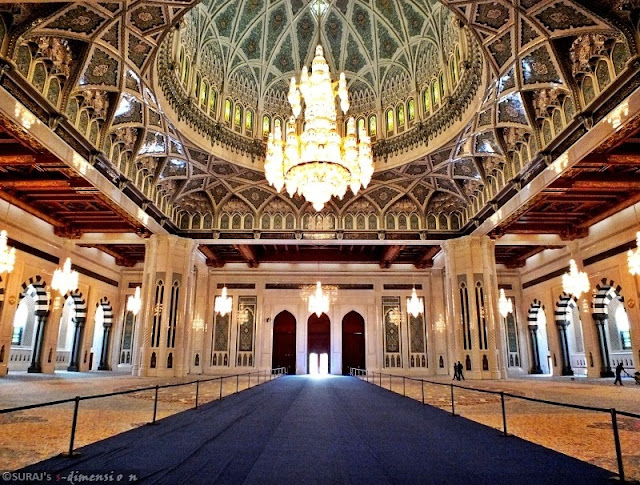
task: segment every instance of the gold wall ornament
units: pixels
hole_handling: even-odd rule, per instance
[[[630,308],[634,308],[636,303],[634,299],[629,299],[627,303],[627,306]]]
[[[10,305],[14,305],[15,304],[17,299],[16,298],[15,296],[10,296],[8,300],[8,301]]]

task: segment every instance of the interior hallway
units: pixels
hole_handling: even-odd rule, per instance
[[[277,483],[406,483],[410,482],[447,483],[513,483],[526,478],[539,484],[563,482],[592,483],[606,482],[611,474],[607,471],[514,437],[505,439],[496,431],[459,417],[454,419],[445,412],[347,377],[312,378],[304,376],[292,376],[278,379],[268,384],[163,420],[157,426],[145,426],[81,449],[82,457],[73,459],[55,458],[34,465],[29,469],[56,472],[110,470],[135,473],[146,483]]]

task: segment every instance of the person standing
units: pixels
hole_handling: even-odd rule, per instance
[[[459,361],[458,360],[457,367],[458,380],[465,380],[463,373],[463,366],[461,362]]]
[[[619,362],[615,369],[615,377],[614,384],[615,386],[618,382],[622,387],[621,375],[624,370],[624,368],[622,362]]]
[[[458,374],[458,370],[457,363],[454,362],[453,366],[454,374],[452,380],[459,380]]]

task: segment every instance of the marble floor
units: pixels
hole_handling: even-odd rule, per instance
[[[505,398],[508,432],[533,442],[613,471],[617,469],[610,414],[576,410]],[[59,372],[53,375],[38,375],[22,373],[12,373],[0,379],[0,409],[22,405],[150,386],[194,381],[194,376],[177,379],[143,378],[110,372],[76,373]],[[68,449],[73,403],[0,415],[0,468],[15,469],[58,454]],[[614,387],[611,379],[573,379],[524,378],[495,381],[464,381],[457,384],[536,398],[640,413],[640,386],[635,386],[633,380],[627,379],[624,387]],[[75,445],[80,447],[148,423],[152,419],[154,394],[152,390],[128,395],[81,401]],[[457,388],[453,390],[456,414],[497,429],[503,429],[500,396]],[[628,476],[640,478],[640,419],[618,417],[625,470]],[[159,390],[157,415],[158,419],[192,408],[195,400],[195,384]],[[451,409],[450,386],[424,384],[425,403],[447,410]],[[405,379],[397,377],[391,380],[391,390],[418,400],[422,399],[421,383]],[[249,383],[248,377],[227,377],[222,384],[222,395],[226,396],[258,383],[255,374]],[[220,399],[220,380],[200,384],[199,404]],[[389,377],[384,377],[382,387],[389,388]],[[450,384],[450,379],[438,379],[440,383]]]

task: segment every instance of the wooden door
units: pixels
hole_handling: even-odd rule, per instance
[[[308,319],[308,339],[307,362],[309,358],[309,354],[315,353],[319,356],[322,354],[327,354],[329,362],[329,373],[331,368],[330,355],[330,318],[324,313],[318,318],[314,312]]]
[[[342,325],[342,373],[348,376],[350,367],[365,369],[365,323],[363,317],[355,311],[351,311],[343,318]]]
[[[296,373],[296,321],[294,316],[288,311],[283,311],[274,318],[273,338],[272,368],[286,367],[288,374],[292,375]]]

